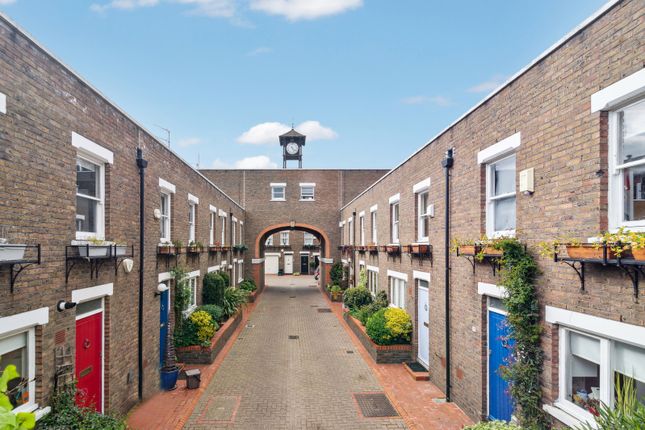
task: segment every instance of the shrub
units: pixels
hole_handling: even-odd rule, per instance
[[[202,302],[205,304],[209,304],[221,306],[226,286],[225,280],[220,273],[212,272],[205,275],[203,282]]]
[[[213,321],[217,323],[220,323],[224,317],[224,312],[221,306],[210,304],[200,306],[195,310],[200,311],[204,311],[210,314]]]
[[[395,343],[407,343],[411,341],[412,323],[410,315],[404,310],[397,308],[387,308],[385,311],[386,326],[390,331],[392,337]]]
[[[348,308],[352,310],[356,310],[372,302],[372,295],[366,287],[358,287],[350,288],[345,291],[343,295],[343,302]]]
[[[366,331],[368,335],[376,344],[381,345],[388,345],[392,343],[390,331],[386,326],[385,313],[386,309],[381,309],[368,318],[366,325]]]
[[[353,316],[361,322],[364,327],[368,320],[373,314],[382,309],[387,307],[387,301],[384,305],[381,301],[378,300],[371,303],[360,308],[352,314]]]
[[[225,291],[224,295],[223,306],[224,314],[228,317],[230,317],[235,314],[235,313],[240,306],[247,302],[248,298],[248,291],[231,287],[228,287]]]
[[[379,291],[374,299],[374,303],[376,303],[380,305],[380,306],[384,308],[388,306],[389,304],[387,293],[384,291]]]
[[[257,287],[254,281],[246,279],[239,284],[239,288],[251,292],[256,291]]]
[[[11,391],[11,387],[17,378],[18,382],[22,381],[15,365],[9,364],[0,373],[0,428],[3,430],[29,430],[34,428],[36,423],[34,414],[30,412],[12,412],[15,406],[10,399]]]
[[[218,272],[217,272],[222,278],[224,281],[224,288],[229,287],[231,284],[230,275],[225,271],[220,271]]]
[[[196,345],[200,345],[199,339],[197,335],[197,328],[195,324],[190,319],[186,319],[181,326],[176,327],[174,333],[174,341],[175,347],[180,347]]]
[[[341,262],[337,262],[332,265],[332,267],[330,271],[330,276],[331,284],[334,285],[340,285],[342,280],[343,280],[343,276],[344,272],[343,265]]]
[[[502,421],[490,421],[488,422],[481,422],[474,425],[468,426],[463,429],[465,430],[522,430],[519,426]]]
[[[195,311],[190,315],[189,319],[193,324],[196,331],[196,335],[200,345],[208,345],[218,327],[214,321],[209,313],[205,311]]]

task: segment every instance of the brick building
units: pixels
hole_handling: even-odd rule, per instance
[[[450,398],[474,419],[490,417],[509,418],[512,408],[504,384],[495,371],[503,341],[498,323],[506,318],[500,299],[505,292],[491,266],[449,253],[450,341],[450,364],[446,352],[445,251],[446,205],[449,201],[450,239],[477,239],[483,235],[515,235],[536,254],[541,273],[538,284],[545,362],[542,378],[544,407],[553,421],[573,426],[592,417],[582,404],[587,397],[613,402],[613,372],[635,376],[639,395],[645,395],[645,373],[640,363],[645,363],[645,304],[636,295],[633,271],[589,263],[580,274],[566,264],[537,256],[537,242],[568,236],[582,240],[622,226],[641,229],[645,226],[640,209],[645,108],[645,4],[641,1],[612,1],[390,172],[342,208],[340,227],[344,245],[404,244],[402,255],[353,251],[342,256],[356,270],[367,269],[370,289],[387,291],[392,305],[404,308],[413,316],[415,356],[428,367],[432,382],[446,388],[446,365],[450,365]],[[404,246],[415,243],[430,244],[432,258],[411,255]],[[454,166],[450,170],[450,193],[446,197],[446,176],[442,163],[449,149],[454,149]],[[520,188],[520,176],[534,177],[534,190]]]

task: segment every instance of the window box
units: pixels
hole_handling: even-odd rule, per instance
[[[115,254],[117,257],[122,256],[126,256],[127,254],[128,247],[125,245],[116,245],[114,246]]]
[[[410,254],[415,255],[430,255],[431,251],[431,246],[428,244],[424,244],[416,243],[408,246],[408,250]]]
[[[24,256],[27,245],[21,244],[0,244],[0,262],[17,261],[22,260]]]
[[[401,252],[401,248],[400,244],[389,244],[385,246],[385,248],[386,252],[391,255],[399,255]]]
[[[469,256],[473,256],[477,254],[478,250],[476,245],[460,245],[458,248],[458,254],[460,255]]]
[[[367,251],[371,253],[378,253],[378,246],[375,244],[368,244],[366,247]]]
[[[203,250],[203,245],[199,243],[195,243],[193,244],[189,244],[186,248],[186,252],[189,254],[198,254],[202,252]]]
[[[360,246],[356,246],[355,249],[356,250],[360,253],[365,253],[367,250],[367,246],[358,245]]]
[[[238,253],[242,253],[249,249],[248,248],[246,245],[242,244],[238,244],[233,247],[234,251]]]
[[[106,257],[110,255],[111,247],[110,245],[91,245],[81,245],[77,246],[79,257]]]
[[[222,247],[221,245],[221,252],[226,252],[230,251],[231,247],[227,245],[223,245]]]
[[[579,245],[566,245],[567,254],[569,258],[580,259],[605,259],[605,249],[606,251],[606,259],[614,259],[617,257],[615,252],[608,247],[603,246],[599,246],[596,244],[581,244]]]
[[[170,244],[160,244],[159,246],[158,244],[158,249],[157,253],[161,255],[175,255],[176,251],[174,245]]]

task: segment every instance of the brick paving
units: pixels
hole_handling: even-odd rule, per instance
[[[334,313],[318,313],[317,308],[329,307],[329,303],[311,283],[312,277],[277,278],[281,286],[274,284],[265,290],[260,301],[228,354],[205,390],[184,428],[190,430],[219,429],[407,429],[402,418],[365,418],[360,415],[353,394],[369,392],[383,392],[383,388]]]

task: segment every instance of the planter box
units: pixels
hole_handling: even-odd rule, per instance
[[[492,247],[485,246],[484,248],[483,246],[482,252],[484,256],[495,257],[502,257],[503,255],[503,250],[496,249]]]
[[[111,247],[110,245],[90,245],[88,246],[84,245],[80,245],[78,248],[79,256],[84,257],[105,257],[110,253]]]
[[[248,303],[253,303],[256,301],[259,289],[258,291],[256,288],[256,290],[250,293],[248,297]]]
[[[634,259],[637,260],[641,261],[645,261],[645,249],[636,249],[632,248],[631,250],[631,254]]]
[[[160,245],[159,244],[157,253],[163,255],[174,255],[175,253],[175,247],[171,245]]]
[[[409,245],[409,253],[415,255],[429,255],[431,251],[431,248],[429,244],[413,244]]]
[[[220,252],[222,247],[219,245],[210,245],[208,249],[209,251],[209,252],[213,253]]]
[[[354,333],[359,339],[361,343],[368,351],[373,360],[378,364],[387,363],[403,363],[411,360],[413,348],[411,344],[377,345],[370,339],[361,323],[350,315],[349,312],[344,312],[344,318]]]
[[[584,245],[572,246],[566,246],[567,254],[569,258],[580,259],[604,259],[604,251],[603,246],[598,247],[594,247],[594,245],[588,244],[582,244]],[[611,249],[607,248],[607,259],[615,259],[616,255]]]
[[[378,251],[378,246],[376,245],[367,245],[367,251],[371,253],[377,253]]]
[[[210,345],[205,347],[197,345],[176,348],[177,361],[188,364],[211,364],[225,345],[242,320],[242,311],[238,309],[238,312],[224,323],[215,334]]]
[[[27,245],[19,244],[2,244],[0,247],[0,262],[11,261],[18,261],[23,259]]]
[[[459,254],[468,256],[477,254],[477,249],[475,245],[462,245],[458,247]]]
[[[386,248],[386,252],[389,254],[396,255],[401,253],[401,246],[399,245],[387,245]]]
[[[124,245],[116,245],[115,248],[115,255],[118,256],[125,256],[127,253],[128,247]]]

